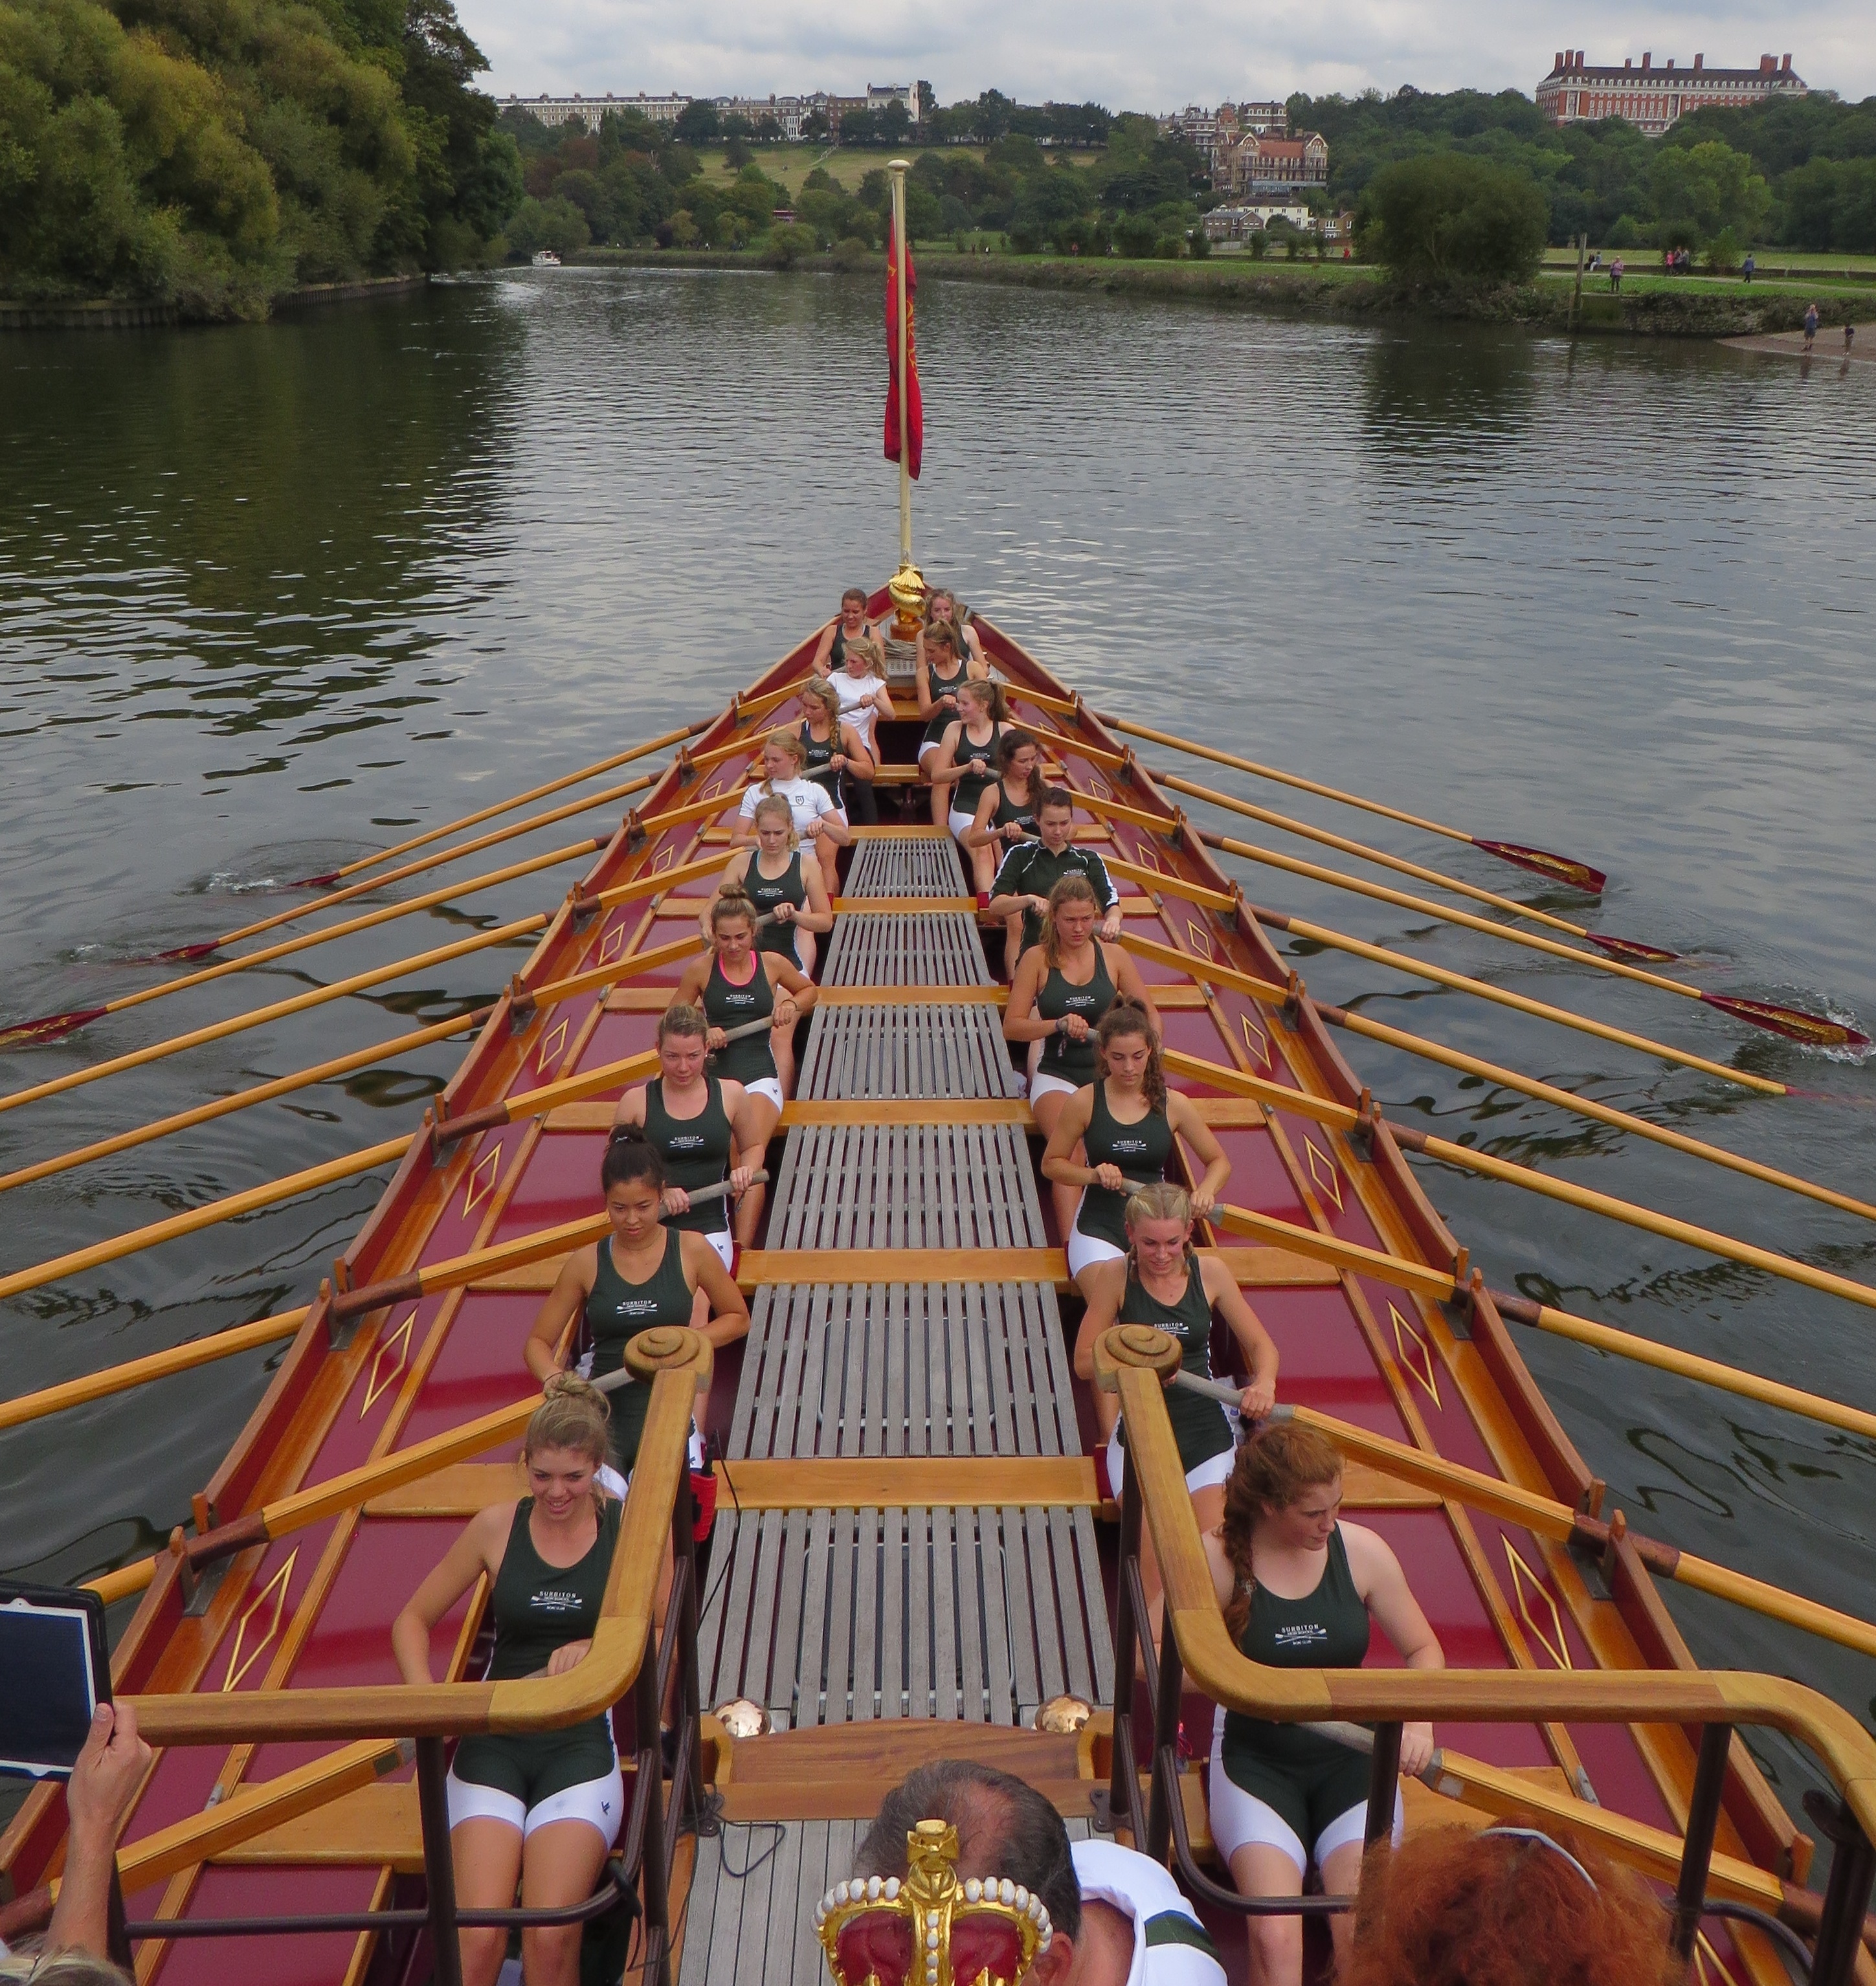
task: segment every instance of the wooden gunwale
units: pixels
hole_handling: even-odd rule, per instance
[[[694,789],[699,766],[733,760],[760,715],[785,703],[818,629],[697,735],[697,757],[667,769],[551,917],[510,993],[504,995],[439,1100],[439,1115],[460,1119],[505,1099],[561,1022],[544,1006],[524,1020],[515,996],[581,975],[584,961],[608,923],[588,924],[585,908],[598,894],[648,878],[654,859],[699,871],[710,814]],[[1174,847],[1180,819],[1112,735],[1014,642],[980,618],[987,648],[1036,704],[1077,729],[1046,733],[1046,742],[1070,762],[1069,780],[1098,800],[1109,771],[1130,783],[1128,799],[1110,808],[1120,821],[1154,836],[1151,865],[1120,855],[1115,871],[1157,893],[1129,914],[1157,913],[1199,998],[1167,1001],[1168,1011],[1208,1012],[1246,1076],[1251,1060],[1217,993],[1204,990],[1208,964],[1265,981],[1279,1002],[1294,991],[1285,965],[1250,919],[1212,915],[1241,897],[1190,833]],[[1459,1251],[1383,1126],[1352,1143],[1343,1126],[1321,1124],[1311,1096],[1352,1107],[1365,1093],[1303,993],[1267,1040],[1276,1089],[1268,1116],[1272,1145],[1318,1233],[1333,1237],[1350,1197],[1389,1255],[1450,1277]],[[329,1302],[313,1303],[282,1367],[200,1501],[198,1516],[225,1522],[301,1488],[354,1379],[383,1349],[390,1318],[362,1319],[350,1343],[334,1343]],[[1407,1298],[1432,1371],[1453,1382],[1491,1465],[1508,1484],[1575,1507],[1591,1484],[1589,1473],[1524,1368],[1487,1299],[1490,1328],[1460,1337],[1430,1294]],[[1777,1686],[1731,1688],[1736,1678],[1559,1672],[1547,1702],[1574,1720],[1629,1722],[1618,1700],[1625,1684],[1659,1726],[1635,1739],[1669,1809],[1684,1814],[1692,1756],[1676,1722],[1697,1715],[1756,1715],[1790,1729],[1810,1713]],[[379,1203],[335,1268],[342,1286],[391,1279],[417,1261],[480,1156],[482,1136],[443,1144],[414,1137]],[[161,1566],[113,1658],[120,1689],[189,1688],[264,1563],[258,1550],[234,1561],[203,1626],[181,1619],[180,1564]],[[1632,1553],[1616,1555],[1618,1608],[1592,1600],[1564,1546],[1540,1560],[1580,1635],[1608,1669],[1685,1668],[1690,1660]],[[1337,1277],[1416,1450],[1436,1456],[1437,1444],[1358,1275]],[[1793,1856],[1790,1825],[1749,1767],[1734,1774],[1726,1808],[1758,1860]],[[1524,1641],[1480,1537],[1463,1552],[1469,1572],[1514,1655]],[[43,1800],[0,1839],[0,1863],[42,1863],[51,1828]],[[519,1187],[553,1120],[532,1118],[502,1150],[500,1204]],[[611,1005],[594,998],[554,1059],[576,1084],[578,1052]],[[659,920],[655,896],[612,964],[653,944]],[[1177,1624],[1211,1660],[1216,1654],[1187,1597]],[[1558,1763],[1581,1765],[1561,1724],[1545,1730]],[[400,1418],[413,1406],[423,1377],[415,1362],[398,1392]],[[447,1332],[440,1314],[428,1327],[424,1350],[433,1359]],[[1187,946],[1166,897],[1194,911]],[[1331,1691],[1339,1705],[1366,1701],[1356,1680]],[[1334,1215],[1326,1209],[1319,1161],[1338,1187]],[[636,830],[664,815],[669,824],[640,844]],[[284,1645],[271,1666],[285,1681],[291,1666]],[[874,997],[921,997],[925,989],[880,988]],[[737,797],[730,782],[719,789],[724,811]],[[1465,1715],[1457,1689],[1443,1715]],[[335,1538],[325,1553],[335,1570],[342,1552]],[[541,1092],[515,1092],[516,1110]]]

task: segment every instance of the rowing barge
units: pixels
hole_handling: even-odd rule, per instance
[[[715,1358],[687,1331],[652,1348],[652,1405],[594,1651],[561,1678],[480,1681],[481,1588],[439,1627],[433,1689],[397,1684],[390,1621],[466,1516],[515,1490],[514,1441],[535,1398],[520,1347],[563,1254],[594,1231],[594,1180],[615,1098],[651,1071],[653,1027],[687,961],[766,729],[799,722],[812,636],[699,726],[569,894],[413,1136],[379,1205],[309,1301],[271,1387],[165,1552],[106,1587],[143,1592],[113,1663],[159,1752],[120,1850],[139,1978],[333,1986],[449,1978],[453,1910],[437,1799],[446,1740],[470,1731],[547,1728],[615,1703],[632,1818],[590,1916],[595,1939],[636,1915],[609,1976],[689,1981],[807,1980],[820,1966],[807,1904],[841,1877],[856,1832],[912,1763],[944,1755],[989,1758],[1043,1787],[1078,1831],[1113,1828],[1176,1865],[1216,1929],[1227,1927],[1229,1883],[1211,1855],[1203,1775],[1177,1733],[1209,1728],[1212,1705],[1379,1725],[1377,1785],[1403,1717],[1435,1717],[1441,1759],[1409,1792],[1409,1826],[1524,1810],[1563,1819],[1671,1887],[1696,1977],[1770,1986],[1795,1928],[1825,1979],[1849,1978],[1868,1897],[1876,1748],[1843,1712],[1790,1683],[1699,1670],[1655,1590],[1678,1555],[1628,1530],[1525,1372],[1497,1300],[1433,1207],[1313,1002],[1184,816],[1102,720],[1005,632],[978,621],[990,658],[1076,799],[1076,832],[1120,884],[1125,944],[1162,1014],[1170,1072],[1227,1150],[1231,1180],[1207,1233],[1281,1348],[1283,1400],[1333,1429],[1352,1459],[1348,1503],[1400,1556],[1453,1667],[1410,1678],[1379,1644],[1362,1671],[1261,1671],[1224,1641],[1164,1409],[1159,1349],[1104,1340],[1100,1379],[1118,1391],[1135,1466],[1117,1513],[1090,1458],[1092,1404],[1067,1359],[1076,1306],[999,1012],[1005,995],[949,836],[925,825],[914,724],[884,725],[885,823],[855,832],[776,1148],[766,1230],[736,1266],[753,1313],[748,1340]],[[1844,1795],[1823,1816],[1839,1839],[1827,1894],[1807,1888],[1812,1850],[1733,1732],[1775,1723],[1814,1749]],[[0,1840],[19,1924],[59,1866],[62,1803],[37,1793]],[[1137,1630],[1141,1526],[1151,1527],[1173,1630],[1157,1660]],[[683,1435],[693,1402],[716,1456],[715,1527],[697,1544]],[[655,1737],[662,1666],[678,1673],[682,1741],[668,1784]],[[652,1570],[672,1536],[679,1582],[662,1645],[652,1622]]]

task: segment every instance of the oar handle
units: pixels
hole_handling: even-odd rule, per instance
[[[1170,1383],[1229,1405],[1237,1406],[1241,1400],[1244,1389],[1224,1381],[1206,1378],[1181,1369],[1173,1373]],[[1272,1418],[1282,1414],[1283,1409],[1272,1409]]]
[[[730,1181],[726,1180],[716,1183],[691,1190],[688,1194],[692,1207],[728,1197],[731,1191]],[[768,1183],[770,1175],[766,1169],[757,1169],[751,1173],[749,1183],[754,1185]]]
[[[1305,1727],[1351,1749],[1372,1755],[1375,1742],[1373,1732],[1366,1727],[1351,1722],[1332,1720],[1310,1724]],[[1426,1765],[1416,1777],[1436,1791],[1444,1772],[1443,1749],[1436,1745]]]
[[[773,1026],[772,1018],[764,1018],[753,1020],[725,1031],[725,1042],[731,1042],[770,1032]]]

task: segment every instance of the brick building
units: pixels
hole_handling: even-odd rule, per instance
[[[1631,58],[1619,66],[1587,65],[1582,49],[1558,52],[1551,72],[1537,86],[1536,100],[1539,110],[1555,126],[1620,116],[1651,137],[1662,135],[1681,117],[1701,108],[1744,108],[1778,96],[1807,95],[1807,86],[1792,69],[1792,56],[1761,55],[1756,69],[1707,69],[1703,54],[1696,54],[1691,68],[1679,69],[1672,57],[1659,69],[1653,65],[1651,51],[1642,53],[1638,67]]]
[[[1214,188],[1238,200],[1280,191],[1300,195],[1325,187],[1327,177],[1326,140],[1318,133],[1299,133],[1294,137],[1262,135],[1252,130],[1242,136],[1214,165],[1213,180]]]

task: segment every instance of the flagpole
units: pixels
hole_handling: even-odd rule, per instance
[[[907,289],[906,176],[910,161],[896,158],[888,162],[892,194],[892,224],[896,247],[897,369],[898,411],[901,569],[912,568],[911,514],[908,354],[909,325]]]

